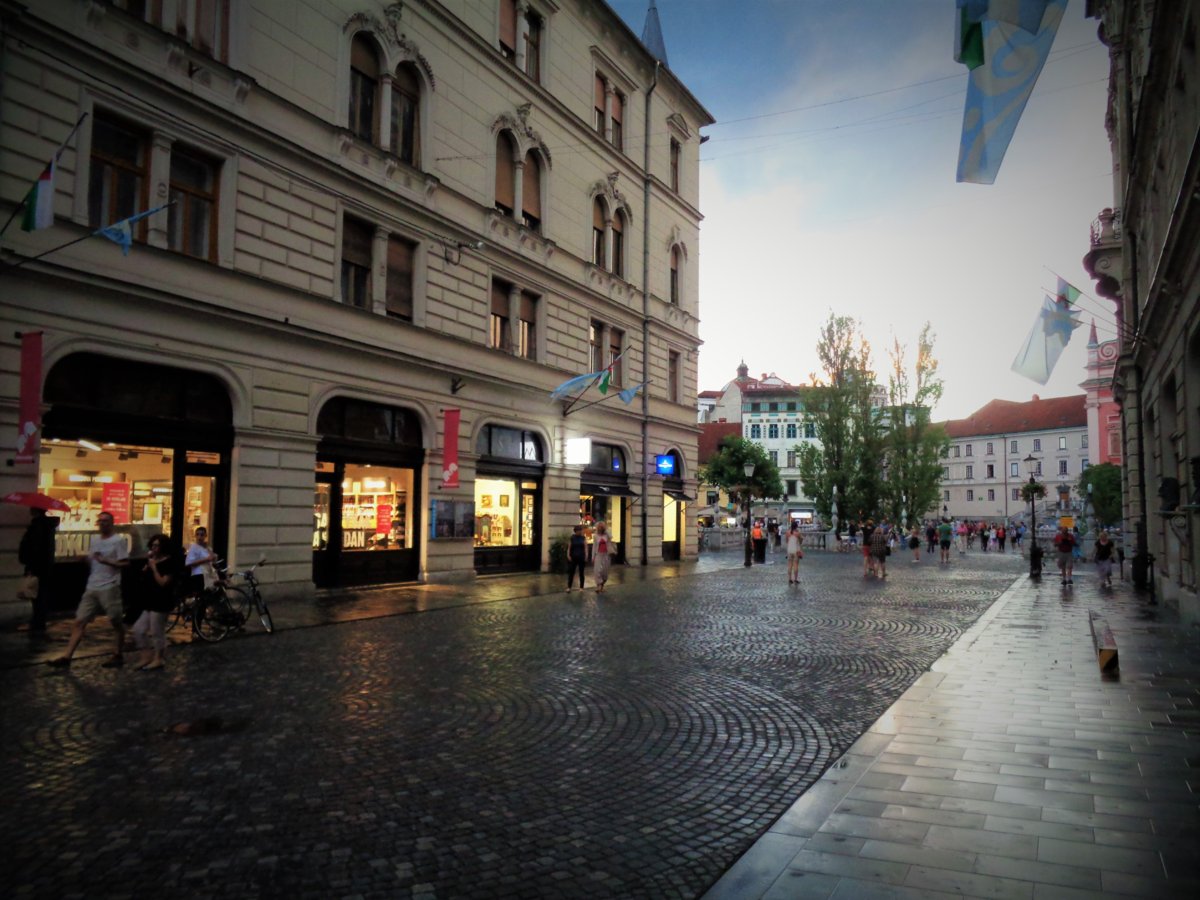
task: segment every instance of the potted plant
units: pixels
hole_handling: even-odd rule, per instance
[[[1031,481],[1022,485],[1021,490],[1021,497],[1024,502],[1028,503],[1046,497],[1046,486],[1035,481]]]

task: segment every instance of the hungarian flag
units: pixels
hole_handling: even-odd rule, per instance
[[[603,372],[601,376],[598,389],[602,395],[607,395],[614,369],[616,365],[624,355],[623,353],[614,358]]]
[[[1079,289],[1067,282],[1061,276],[1057,276],[1056,297],[1057,301],[1070,305],[1074,305],[1082,293]]]
[[[56,170],[56,159],[52,158],[26,197],[21,227],[23,231],[30,232],[51,227],[55,224],[53,206],[55,189],[54,182]]]

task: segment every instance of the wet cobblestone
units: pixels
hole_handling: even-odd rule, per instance
[[[550,594],[281,632],[272,637],[173,648],[165,674],[100,669],[96,660],[81,660],[66,673],[31,666],[0,671],[1,840],[7,851],[0,889],[4,896],[142,896],[165,893],[193,897],[695,897],[704,891],[973,622],[1022,570],[1019,558],[972,558],[948,568],[898,562],[887,581],[864,581],[854,556],[809,554],[801,588],[788,587],[782,564],[628,583],[605,594]],[[220,720],[188,737],[169,730],[174,723]]]

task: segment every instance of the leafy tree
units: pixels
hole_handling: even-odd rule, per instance
[[[910,520],[919,518],[938,505],[942,470],[940,461],[948,451],[948,439],[943,428],[930,422],[932,408],[942,396],[944,384],[938,373],[938,362],[933,355],[934,335],[927,321],[919,335],[915,364],[910,374],[906,358],[908,349],[895,338],[890,352],[889,401],[885,439],[887,474],[883,487],[884,507],[889,518],[898,523],[906,512]]]
[[[1122,520],[1122,469],[1111,463],[1102,463],[1091,466],[1081,473],[1077,485],[1079,495],[1086,498],[1088,494],[1088,484],[1092,485],[1091,501],[1097,522],[1106,525],[1116,525]]]
[[[748,486],[753,497],[764,499],[784,496],[784,488],[777,465],[771,461],[765,450],[759,445],[740,436],[730,435],[722,440],[718,449],[699,472],[699,481],[723,488],[740,501],[744,499],[744,490]],[[747,479],[744,469],[745,462],[754,462],[754,475]]]
[[[813,421],[820,448],[807,443],[798,447],[798,468],[803,491],[814,501],[818,514],[827,520],[830,516],[834,487],[837,491],[840,519],[845,522],[850,516],[877,514],[881,485],[879,460],[882,453],[880,418],[872,403],[875,380],[869,344],[860,332],[860,324],[851,318],[831,314],[819,333],[817,349],[824,376],[811,375],[812,387],[806,389],[803,402],[806,415]]]

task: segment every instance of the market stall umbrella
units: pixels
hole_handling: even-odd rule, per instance
[[[26,506],[51,511],[70,512],[70,507],[64,502],[41,493],[33,492],[12,492],[0,498],[0,502]]]

